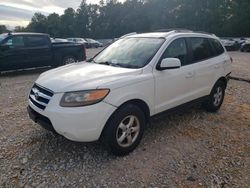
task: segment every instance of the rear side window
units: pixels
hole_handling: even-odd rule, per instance
[[[27,36],[27,40],[29,48],[30,47],[44,47],[48,46],[48,42],[46,37],[42,36]]]
[[[212,47],[211,46],[207,38],[202,38],[196,37],[198,38],[189,38],[191,50],[192,52],[192,62],[194,63],[200,61],[205,60],[209,58],[214,56]]]
[[[219,41],[215,39],[209,39],[209,40],[212,45],[214,49],[215,53],[216,56],[220,55],[224,53],[224,49]]]
[[[181,62],[182,66],[187,65],[188,63],[187,48],[186,44],[185,39],[181,38],[173,41],[168,47],[164,53],[162,57],[162,59],[167,58],[178,58]]]

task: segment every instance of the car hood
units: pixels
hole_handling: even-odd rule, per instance
[[[76,63],[60,67],[46,72],[40,75],[36,82],[39,85],[51,90],[56,93],[72,91],[86,90],[99,88],[103,85],[107,85],[109,83],[114,81],[123,80],[129,77],[138,75],[142,73],[142,69],[131,69],[98,64],[82,62],[83,63]],[[119,87],[119,84],[116,86]]]

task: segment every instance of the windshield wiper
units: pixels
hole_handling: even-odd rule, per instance
[[[85,61],[89,63],[91,62],[96,63],[94,59],[92,58],[89,59]]]
[[[97,62],[97,64],[107,65],[111,66],[120,67],[120,65],[118,64],[107,61],[103,62]]]
[[[106,65],[117,67],[130,68],[142,68],[140,66],[128,64],[118,63],[113,63],[108,61],[100,62],[95,62],[94,60],[90,60],[93,62],[97,64]]]
[[[119,63],[115,64],[121,66],[119,67],[130,68],[142,68],[140,66],[136,65],[128,64]]]

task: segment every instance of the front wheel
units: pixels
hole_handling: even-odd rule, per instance
[[[217,112],[220,108],[222,104],[224,99],[225,91],[226,87],[224,82],[220,81],[218,81],[213,88],[208,99],[204,104],[205,107],[207,111],[212,112]]]
[[[144,132],[145,124],[145,116],[141,109],[137,106],[132,104],[128,104],[123,106],[114,113],[110,119],[105,127],[104,133],[103,137],[105,138],[103,140],[111,153],[118,156],[123,156],[128,154],[136,148],[139,144],[142,138]]]

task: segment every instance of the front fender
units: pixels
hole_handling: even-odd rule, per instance
[[[143,81],[142,81],[129,85],[111,90],[110,94],[104,99],[105,102],[110,104],[116,107],[118,107],[125,103],[126,102],[131,100],[138,99],[144,101],[148,106],[150,111],[150,115],[154,115],[154,80],[152,79],[148,79]]]

